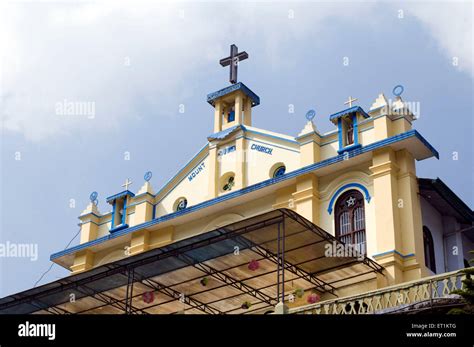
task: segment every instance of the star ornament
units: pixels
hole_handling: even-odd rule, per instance
[[[356,205],[355,204],[356,200],[352,195],[346,202],[348,207]]]

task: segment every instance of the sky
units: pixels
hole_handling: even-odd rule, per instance
[[[31,288],[50,266],[49,255],[63,249],[79,231],[77,216],[86,208],[91,191],[99,192],[99,210],[103,213],[110,210],[104,198],[120,191],[127,177],[134,182],[130,189],[135,192],[140,188],[146,171],[153,171],[152,184],[156,191],[202,148],[213,128],[213,109],[206,101],[206,95],[228,85],[228,69],[220,67],[218,60],[229,55],[229,46],[233,43],[249,54],[249,59],[239,63],[239,79],[260,96],[261,104],[253,110],[253,126],[294,136],[304,127],[306,111],[316,109],[315,125],[322,132],[334,130],[328,116],[345,108],[344,102],[351,96],[358,98],[357,104],[368,110],[380,92],[391,100],[393,86],[404,85],[403,100],[417,104],[420,112],[413,126],[440,152],[440,160],[430,159],[416,163],[418,177],[440,178],[472,208],[474,204],[473,181],[473,91],[472,2],[437,1],[403,2],[390,1],[330,2],[226,2],[222,1],[157,3],[110,1],[2,1],[0,7],[0,243],[27,244],[38,249],[35,257],[0,257],[0,297]],[[69,273],[55,264],[38,284],[51,282]],[[77,236],[70,245],[79,243]]]

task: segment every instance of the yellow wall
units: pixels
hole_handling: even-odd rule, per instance
[[[291,208],[331,234],[335,234],[334,213],[328,214],[329,202],[339,188],[351,183],[358,183],[367,188],[371,197],[370,203],[365,200],[367,253],[387,269],[387,282],[371,281],[357,284],[341,289],[341,294],[347,295],[385,285],[415,279],[427,274],[423,261],[423,243],[421,231],[421,214],[414,157],[406,150],[395,151],[389,147],[372,152],[365,162],[352,160],[346,168],[329,174],[309,173],[287,182],[262,198],[248,201],[243,196],[238,207],[229,208],[224,205],[216,212],[181,224],[172,225],[156,230],[141,230],[132,234],[127,242],[96,253],[85,251],[77,253],[72,270],[78,272],[124,257],[124,249],[129,248],[130,254],[135,254],[208,231],[214,228],[278,208]],[[298,139],[251,127],[251,113],[248,99],[238,96],[237,102],[242,104],[249,117],[236,117],[236,124],[246,123],[248,131],[239,130],[227,139],[213,141],[200,153],[177,175],[155,195],[131,197],[127,211],[127,222],[131,227],[153,219],[153,205],[156,205],[155,218],[175,212],[176,201],[183,196],[188,200],[188,207],[227,193],[222,191],[223,177],[232,174],[236,176],[233,191],[270,179],[277,165],[285,164],[287,173],[322,160],[336,156],[339,148],[337,132],[322,134],[307,134]],[[359,141],[363,146],[411,129],[411,123],[404,117],[378,116],[362,121],[359,126]],[[82,218],[81,244],[109,234],[111,213],[96,217],[88,217],[87,212]],[[218,116],[223,105],[216,102],[215,131],[227,127]],[[272,148],[272,155],[252,149],[254,145]],[[219,157],[219,151],[233,146],[237,149]],[[198,166],[203,168],[191,181],[187,178]]]

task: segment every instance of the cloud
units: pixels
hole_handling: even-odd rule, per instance
[[[474,4],[470,1],[466,2],[446,1],[442,2],[424,1],[418,2],[408,2],[403,4],[402,8],[407,8],[408,15],[413,15],[418,18],[438,44],[440,49],[445,56],[452,62],[453,58],[457,58],[458,63],[457,68],[474,76],[473,57],[473,21],[472,23]]]
[[[193,94],[199,82],[206,78],[206,67],[217,64],[217,59],[228,54],[228,44],[239,38],[251,38],[264,46],[265,59],[274,70],[291,63],[282,58],[293,40],[302,40],[324,30],[328,18],[357,21],[361,18],[371,18],[375,12],[373,3],[353,4],[348,11],[346,2],[318,3],[316,9],[307,10],[308,3],[251,3],[247,2],[219,3],[108,2],[39,2],[3,3],[0,13],[1,97],[0,115],[2,119],[0,126],[7,131],[21,133],[28,141],[42,141],[54,136],[71,136],[81,130],[94,131],[117,131],[129,120],[141,118],[141,112],[154,112],[153,117],[168,117],[173,115],[182,101]],[[466,43],[467,27],[473,24],[460,7],[455,14],[447,16],[428,6],[410,6],[410,10],[426,25],[448,55],[459,56],[462,69],[472,58]],[[95,117],[79,112],[83,103],[94,105]],[[72,113],[61,114],[57,112],[58,105],[72,105]],[[462,23],[455,24],[457,18],[462,18]]]
[[[188,76],[216,55],[216,47],[213,43],[213,29],[211,25],[199,21],[199,17],[180,18],[179,8],[168,4],[143,7],[125,7],[111,3],[84,3],[68,4],[64,3],[16,4],[10,3],[2,17],[2,76],[1,105],[2,127],[9,131],[20,132],[30,141],[40,141],[52,136],[70,134],[80,128],[89,129],[117,129],[124,119],[134,117],[147,106],[156,110],[171,109],[162,105],[175,102],[191,88]],[[74,105],[94,104],[95,117],[75,111]],[[72,113],[60,114],[56,112],[60,104],[72,104]],[[179,102],[171,107],[177,110]],[[201,53],[196,54],[197,47]]]

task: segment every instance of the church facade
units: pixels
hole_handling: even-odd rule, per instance
[[[384,274],[352,281],[337,289],[337,296],[347,296],[419,279],[434,274],[457,270],[465,266],[469,250],[474,249],[472,230],[473,212],[441,180],[418,178],[416,171],[416,161],[437,159],[439,154],[413,126],[416,118],[398,94],[392,104],[383,94],[378,95],[368,110],[353,104],[355,99],[350,98],[345,108],[330,115],[327,120],[334,124],[334,130],[327,133],[319,132],[313,121],[314,111],[308,112],[306,124],[298,135],[287,135],[253,127],[252,120],[260,103],[259,96],[243,83],[237,81],[237,62],[248,57],[235,50],[223,65],[231,65],[231,85],[206,96],[215,122],[202,147],[160,190],[155,191],[150,183],[151,173],[146,176],[140,189],[132,191],[126,182],[125,189],[107,198],[111,212],[100,213],[96,203],[97,195],[92,196],[91,201],[79,217],[81,229],[80,244],[52,255],[50,260],[71,271],[73,275],[84,273],[101,266],[149,252],[264,213],[281,209],[291,210],[366,257],[383,267]],[[325,249],[327,258],[348,250],[330,249],[330,245]],[[304,298],[311,294],[309,290],[300,295]]]

